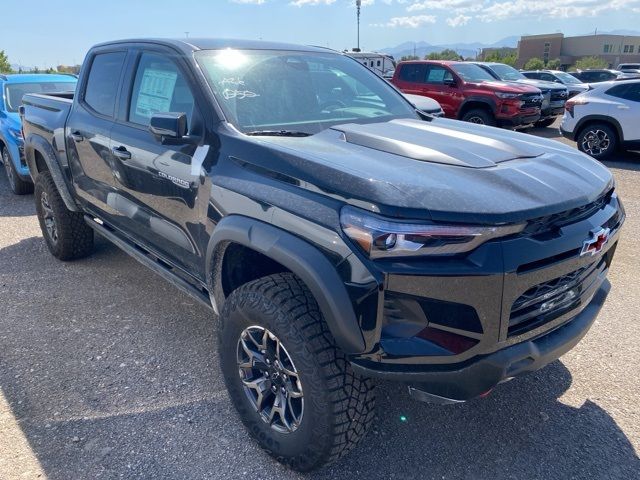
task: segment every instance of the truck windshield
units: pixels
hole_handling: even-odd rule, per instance
[[[478,83],[486,81],[496,81],[490,74],[480,67],[474,64],[468,63],[456,63],[451,65],[451,67],[464,81]]]
[[[335,53],[268,50],[205,50],[196,52],[195,57],[227,118],[238,130],[250,134],[268,134],[296,132],[295,136],[317,133],[336,124],[352,122],[361,123],[385,121],[396,118],[416,118],[417,114],[408,102],[384,80],[351,58]]]
[[[36,93],[41,93],[64,92],[74,91],[76,86],[76,80],[66,82],[42,82],[20,83],[8,83],[5,87],[5,98],[7,111],[12,112],[17,112],[20,105],[21,105],[23,96],[27,94]]]
[[[524,75],[514,68],[508,65],[504,64],[495,64],[490,66],[491,70],[502,80],[509,81],[524,79],[527,79]]]

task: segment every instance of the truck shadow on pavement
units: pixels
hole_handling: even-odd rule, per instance
[[[138,478],[391,479],[499,479],[632,478],[640,468],[640,462],[629,440],[607,412],[589,399],[579,406],[565,405],[559,398],[571,386],[572,376],[561,362],[498,387],[489,397],[454,406],[435,406],[412,401],[402,385],[383,383],[378,386],[377,421],[361,445],[335,465],[304,476],[282,467],[257,448],[243,429],[229,401],[219,372],[214,316],[105,241],[99,241],[94,256],[67,265],[51,258],[39,237],[32,237],[0,250],[0,392],[11,408],[3,414],[12,416],[48,479]],[[4,473],[10,478],[20,476],[20,462]],[[1,456],[11,457],[13,452],[0,452]]]

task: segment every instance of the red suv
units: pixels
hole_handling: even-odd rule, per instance
[[[474,123],[495,126],[516,127],[534,124],[540,117],[543,98],[540,90],[536,87],[496,81],[491,75],[480,67],[472,63],[449,61],[409,61],[399,63],[391,82],[404,93],[421,95],[433,98],[441,104],[447,118],[458,119]]]

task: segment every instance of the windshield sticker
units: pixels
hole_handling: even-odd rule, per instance
[[[260,95],[254,92],[246,90],[239,90],[225,89],[222,93],[225,99],[229,100],[232,99],[237,99],[252,98],[260,96]]]
[[[141,83],[136,105],[136,115],[149,118],[155,113],[160,112],[169,112],[177,78],[177,72],[163,70],[145,69]]]
[[[222,79],[219,83],[221,87],[230,86],[244,86],[245,82],[241,79],[236,77],[229,77],[231,78],[226,78]]]

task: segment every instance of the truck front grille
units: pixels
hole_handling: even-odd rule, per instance
[[[565,91],[552,91],[551,94],[551,100],[554,101],[566,100],[568,95],[568,93],[565,89]]]
[[[593,263],[549,281],[533,286],[516,299],[511,309],[508,332],[509,336],[518,335],[524,333],[553,320],[589,300],[588,295],[592,293],[590,288],[600,272],[606,268],[606,260],[602,259],[597,265]]]
[[[610,203],[613,189],[593,202],[588,204],[559,213],[537,218],[529,221],[522,234],[529,235],[536,235],[544,233],[581,220],[590,216]]]
[[[538,94],[526,94],[521,96],[521,100],[523,104],[521,108],[525,108],[540,107],[542,103],[543,99],[542,95]]]

